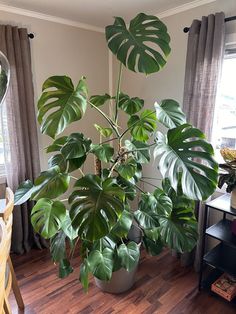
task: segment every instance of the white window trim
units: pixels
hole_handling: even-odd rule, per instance
[[[227,46],[231,46],[235,45],[236,47],[236,33],[230,33],[232,34],[227,34],[226,37],[226,41],[225,43],[227,49]],[[223,194],[227,193],[226,190],[226,185],[223,185],[223,187],[221,189],[217,187],[216,192],[219,193]],[[230,58],[230,56],[225,56],[225,58]]]

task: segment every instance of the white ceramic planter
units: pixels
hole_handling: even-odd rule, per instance
[[[95,282],[96,286],[100,288],[102,291],[110,293],[116,294],[124,292],[128,290],[133,286],[138,265],[137,265],[135,269],[133,271],[129,272],[123,268],[122,268],[115,272],[113,272],[112,277],[110,281],[104,281],[100,280],[95,277]],[[128,238],[132,241],[136,242],[139,246],[140,248],[141,244],[141,232],[137,227],[133,225],[129,233]]]
[[[231,193],[231,207],[235,209],[236,209],[236,188],[234,188]]]

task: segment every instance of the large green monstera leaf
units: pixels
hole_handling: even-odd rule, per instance
[[[34,228],[36,232],[40,233],[43,237],[47,239],[52,237],[58,232],[60,228],[62,223],[66,216],[66,209],[63,203],[59,201],[54,201],[48,198],[41,198],[36,204],[33,208],[31,214],[31,221]]]
[[[171,206],[169,211],[160,211],[159,221],[160,225],[159,230],[162,240],[172,249],[174,249],[180,252],[188,252],[192,250],[195,246],[197,241],[198,236],[197,227],[197,222],[195,217],[194,212],[195,203],[184,195],[181,188],[181,184],[178,184],[177,193],[171,186],[166,178],[163,185],[165,191],[168,184],[168,194],[167,194],[159,188],[153,193],[156,198],[159,206],[165,207],[165,199],[168,198],[171,200]]]
[[[179,105],[175,100],[169,99],[165,99],[159,104],[156,102],[154,106],[156,110],[157,119],[165,126],[170,129],[186,123],[186,118]]]
[[[66,173],[61,173],[60,166],[56,166],[46,171],[43,171],[38,178],[36,178],[32,192],[31,198],[34,200],[38,200],[41,198],[55,198],[65,193],[69,186],[70,178],[70,176]]]
[[[42,88],[43,92],[38,102],[38,120],[41,125],[41,131],[46,134],[53,138],[62,132],[69,124],[73,122],[81,119],[85,112],[87,104],[87,89],[84,78],[82,78],[75,89],[74,86],[70,78],[66,76],[52,76],[45,81]]]
[[[157,133],[156,146],[154,150],[154,158],[162,154],[159,164],[159,166],[162,176],[169,178],[172,186],[177,190],[178,180],[180,174],[182,174],[181,179],[181,184],[183,192],[188,198],[195,200],[205,200],[214,192],[217,185],[218,172],[218,166],[213,157],[214,152],[212,146],[204,140],[205,136],[201,131],[187,124],[184,124],[180,126],[169,130],[166,136],[159,132]]]
[[[103,180],[99,177],[95,175],[86,175],[86,176],[78,180],[75,185],[79,190],[74,191],[68,200],[72,205],[70,210],[70,214],[72,221],[72,226],[77,229],[82,238],[93,241],[103,237],[108,234],[119,218],[124,208],[124,204],[123,203],[125,195],[124,191],[117,185],[114,179],[110,178]]]
[[[57,158],[57,165],[53,166],[53,167],[46,171],[41,172],[40,176],[36,178],[34,184],[29,180],[22,183],[18,188],[15,194],[15,205],[20,205],[30,199],[33,200],[38,200],[42,198],[55,198],[63,194],[68,189],[70,180],[70,176],[66,173],[61,173],[61,169],[58,165],[60,160],[58,159],[56,154],[50,162],[54,163]]]
[[[147,15],[143,13],[139,13],[130,23],[129,28],[127,28],[124,20],[120,17],[116,17],[114,24],[106,27],[106,37],[109,49],[114,53],[120,62],[121,62],[129,69],[136,72],[141,72],[147,74],[158,72],[166,63],[166,58],[170,52],[170,45],[169,47],[170,38],[167,32],[166,26],[155,16]]]

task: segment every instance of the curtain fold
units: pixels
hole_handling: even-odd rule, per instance
[[[197,20],[194,20],[189,31],[187,51],[184,88],[183,109],[186,114],[188,121],[196,127],[202,130],[206,135],[208,140],[211,141],[211,133],[213,124],[215,103],[218,83],[220,75],[224,56],[225,44],[225,28],[224,13],[222,12],[203,17],[201,21]],[[202,204],[199,204],[197,212],[199,235],[199,239],[196,250],[195,258],[193,258],[193,254],[183,256],[184,264],[190,263],[192,259],[195,259],[194,264],[197,271],[199,268],[202,237],[202,230],[204,215],[204,208]]]
[[[8,25],[0,25],[0,50],[7,56],[10,66],[10,83],[6,99],[1,111],[4,144],[5,162],[7,178],[7,184],[14,192],[21,182],[27,179],[34,180],[40,171],[40,167],[38,141],[35,114],[34,97],[32,77],[30,47],[27,29],[15,27]],[[13,218],[12,249],[15,253],[21,254],[28,250],[36,243],[39,248],[42,243],[40,238],[34,234],[30,221],[30,214],[33,203],[28,202],[20,206],[15,206]]]

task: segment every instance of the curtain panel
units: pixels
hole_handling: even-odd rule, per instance
[[[38,140],[35,115],[34,92],[32,79],[31,62],[30,46],[27,29],[15,27],[8,25],[0,25],[0,50],[7,56],[10,66],[10,84],[4,105],[1,109],[3,134],[7,184],[14,192],[21,182],[27,179],[34,180],[40,171]],[[30,222],[30,214],[33,203],[28,202],[20,206],[15,206],[14,210],[13,219],[12,251],[16,253],[21,254],[29,250],[35,243],[41,248],[42,241],[34,232]]]
[[[183,109],[187,116],[187,120],[196,127],[200,129],[205,133],[208,140],[211,141],[212,130],[217,89],[220,76],[224,56],[225,44],[225,28],[224,13],[222,12],[203,17],[201,21],[197,20],[194,20],[189,31],[186,62],[184,90],[183,105]],[[183,264],[188,264],[194,259],[195,269],[199,270],[200,257],[202,238],[202,233],[204,214],[204,208],[203,204],[199,204],[197,211],[198,226],[199,232],[199,239],[196,251],[191,254],[182,256]]]

